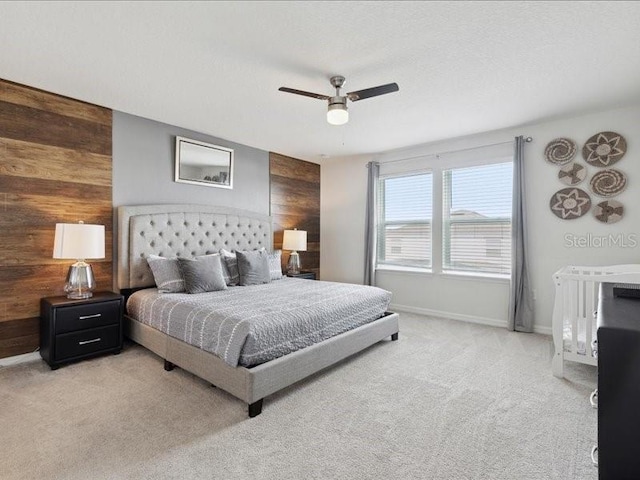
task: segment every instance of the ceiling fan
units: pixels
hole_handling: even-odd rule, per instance
[[[331,96],[313,93],[285,87],[280,87],[279,91],[295,94],[328,101],[327,122],[333,125],[342,125],[348,122],[349,116],[347,108],[347,99],[353,102],[377,96],[399,91],[399,86],[395,83],[391,83],[348,93],[342,97],[339,90],[345,85],[345,77],[341,76],[334,76],[330,78],[331,85],[337,90],[335,96]]]

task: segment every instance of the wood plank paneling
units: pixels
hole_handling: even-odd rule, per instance
[[[91,152],[111,156],[111,126],[93,123],[85,120],[65,116],[63,113],[52,113],[0,100],[0,131],[3,138],[19,140],[32,143],[55,146],[75,150]]]
[[[112,285],[112,114],[111,110],[16,84],[0,80],[0,358],[34,351],[39,343],[38,320],[40,299],[45,296],[62,295],[67,270],[73,261],[52,259],[55,223],[74,223],[78,221],[106,225],[106,259],[91,261],[98,289],[109,290]]]
[[[74,261],[67,261],[57,260],[55,264],[35,266],[31,265],[19,266],[8,266],[2,267],[3,285],[6,281],[6,289],[0,293],[0,323],[26,317],[39,315],[39,302],[42,297],[61,295],[65,294],[63,289],[66,276],[69,267]],[[112,264],[109,258],[102,261],[93,260],[91,264],[97,284],[101,290],[110,290],[112,283]]]
[[[63,196],[74,198],[79,198],[104,199],[106,194],[111,198],[112,186],[99,186],[73,182],[71,178],[66,182],[41,179],[0,175],[0,192],[6,192],[10,191],[15,194],[28,194],[36,192],[40,195],[47,196]]]
[[[28,106],[40,110],[55,113],[64,112],[65,116],[78,118],[99,124],[105,125],[111,128],[112,124],[112,111],[108,109],[92,104],[87,103],[52,93],[27,87],[22,85],[7,81],[0,81],[0,98],[5,101],[19,105]]]
[[[270,153],[270,164],[271,214],[273,218],[274,240],[274,249],[282,249],[283,230],[296,228],[307,231],[307,252],[299,252],[303,270],[313,270],[319,278],[320,258],[320,166],[316,164],[274,153]],[[282,258],[284,270],[288,261],[289,252],[284,250]]]
[[[110,158],[107,156],[46,145],[34,144],[11,139],[0,139],[0,150],[2,154],[0,161],[0,175],[15,176],[48,180],[68,181],[72,171],[74,181],[89,185],[100,185],[110,187],[112,183],[111,172],[102,168],[105,162],[110,162]]]
[[[3,352],[3,357],[5,357],[32,352],[39,346],[39,316],[0,323],[0,352]]]

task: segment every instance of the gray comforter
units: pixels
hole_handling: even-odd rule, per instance
[[[156,289],[141,290],[132,295],[127,304],[128,315],[136,320],[218,356],[231,366],[254,366],[322,341],[380,318],[388,307],[391,297],[391,293],[376,287],[299,279],[286,277],[267,284],[244,287],[231,287],[223,291],[195,294],[159,294]]]

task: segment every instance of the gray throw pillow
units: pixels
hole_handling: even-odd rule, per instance
[[[236,255],[234,252],[229,251],[225,249],[221,249],[220,254],[222,257],[222,261],[224,277],[225,281],[228,286],[233,286],[238,285],[239,281],[239,274]]]
[[[216,254],[201,256],[190,259],[179,258],[178,263],[184,282],[186,292],[192,294],[223,290],[227,288],[223,274],[221,259],[220,255]]]
[[[270,277],[271,281],[281,279],[283,278],[281,263],[281,256],[282,252],[280,249],[268,254]]]
[[[178,264],[177,258],[167,258],[154,255],[151,255],[146,259],[152,272],[159,293],[180,293],[185,291],[185,286]]]
[[[240,280],[239,285],[243,286],[263,284],[271,281],[270,276],[268,254],[265,250],[258,250],[256,251],[237,251],[236,254]]]

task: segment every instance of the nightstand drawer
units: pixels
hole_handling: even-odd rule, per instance
[[[120,300],[103,302],[72,306],[59,307],[56,312],[55,329],[55,333],[58,334],[109,325],[119,324],[120,320]]]
[[[74,357],[82,356],[93,353],[119,347],[120,343],[120,325],[114,325],[112,326],[96,328],[72,333],[68,333],[56,336],[56,349],[55,360],[58,361]]]

